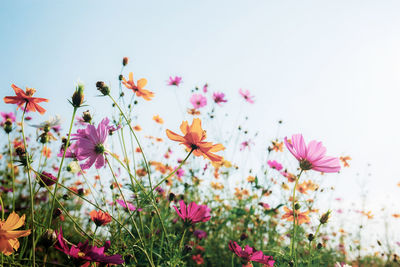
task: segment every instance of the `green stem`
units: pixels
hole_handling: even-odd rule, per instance
[[[15,177],[13,161],[13,153],[11,143],[10,136],[8,132],[8,142],[9,146],[10,160],[11,167],[12,183],[13,194],[12,195],[12,210],[15,211]]]
[[[31,234],[32,238],[32,261],[34,267],[36,262],[35,251],[35,247],[36,245],[35,240],[35,236],[34,215],[34,203],[32,186],[31,182],[30,167],[30,157],[27,149],[27,145],[24,130],[24,122],[25,114],[28,102],[25,105],[24,110],[22,115],[21,128],[24,145],[25,149],[26,159],[26,166],[28,178],[30,196],[31,208],[31,218],[32,230]]]
[[[96,236],[96,232],[97,232],[98,227],[97,224],[93,235],[92,246],[94,246]]]
[[[55,200],[57,193],[58,186],[59,184],[59,180],[61,173],[62,168],[66,153],[69,146],[70,136],[71,138],[71,133],[76,112],[78,108],[74,106],[72,118],[70,124],[67,140],[64,150],[62,158],[60,164],[57,176],[57,179],[53,193],[53,197],[50,212],[49,219],[48,228],[50,228],[52,220],[54,210]]]
[[[187,228],[185,227],[181,240],[179,246],[179,250],[181,250],[183,245],[183,240],[184,242],[185,235],[187,231]]]
[[[303,170],[301,170],[299,174],[296,178],[295,184],[293,189],[292,202],[293,221],[293,230],[291,242],[290,254],[295,263],[295,266],[297,266],[296,244],[296,221],[297,213],[296,215],[295,202],[295,194],[297,185],[301,175],[303,172]]]

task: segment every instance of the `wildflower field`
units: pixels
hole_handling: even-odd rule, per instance
[[[400,267],[400,184],[399,171],[400,57],[400,1],[359,0],[245,1],[235,0],[169,1],[80,1],[20,0],[0,2],[0,266],[49,266],[251,267],[346,267]]]
[[[2,100],[16,111],[2,111],[1,192],[0,200],[2,216],[0,236],[1,262],[5,266],[247,266],[396,266],[398,259],[390,244],[393,240],[378,241],[383,250],[377,254],[373,250],[360,254],[361,245],[348,230],[329,226],[332,216],[340,216],[341,210],[320,209],[317,204],[323,194],[332,194],[333,189],[324,187],[320,182],[350,166],[351,156],[331,155],[322,142],[309,139],[300,133],[265,141],[261,166],[248,168],[235,161],[235,153],[250,153],[256,145],[243,123],[227,130],[231,135],[218,135],[224,105],[228,100],[223,92],[211,90],[207,84],[192,87],[190,101],[184,102],[182,111],[190,118],[171,129],[164,129],[163,114],[155,114],[152,119],[157,130],[151,132],[136,123],[140,112],[156,95],[147,85],[146,78],[135,78],[130,69],[129,58],[122,59],[122,70],[117,80],[108,84],[101,80],[94,84],[77,84],[66,103],[71,111],[64,128],[58,115],[46,120],[46,104],[52,98],[41,98],[40,90],[13,84]],[[104,105],[109,105],[113,111],[106,117],[94,117],[96,107],[86,100],[84,95],[97,93]],[[249,90],[239,89],[236,97],[245,105],[255,105],[255,98]],[[181,76],[170,76],[165,86],[173,91],[185,87]],[[371,212],[360,210],[359,217],[372,218]],[[284,122],[278,121],[276,129]]]

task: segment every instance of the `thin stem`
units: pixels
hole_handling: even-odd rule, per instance
[[[291,242],[290,254],[292,258],[293,258],[295,262],[295,266],[297,266],[296,243],[296,218],[297,216],[295,206],[295,194],[298,183],[299,180],[301,175],[303,172],[303,170],[301,170],[298,176],[297,176],[293,190],[292,201],[293,220],[293,230]]]
[[[32,256],[33,266],[35,266],[36,259],[35,254],[35,247],[36,245],[35,240],[35,236],[34,215],[34,203],[32,186],[31,182],[30,169],[30,158],[29,154],[27,150],[27,145],[24,130],[24,122],[25,114],[28,102],[25,105],[24,110],[22,115],[21,126],[22,134],[24,145],[26,157],[26,166],[28,178],[30,196],[31,208],[31,214],[32,234]]]
[[[179,245],[179,249],[180,251],[183,245],[183,242],[185,237],[186,231],[187,233],[187,228],[185,227],[181,240]]]
[[[53,193],[53,197],[50,212],[49,219],[48,228],[50,228],[52,220],[55,202],[57,200],[55,200],[59,183],[59,179],[60,177],[63,164],[68,147],[69,147],[69,143],[72,129],[75,116],[78,108],[74,106],[72,118],[70,124],[68,135],[63,154],[60,164],[57,176],[57,178],[55,186]]]
[[[15,177],[13,161],[13,153],[11,143],[10,136],[8,132],[8,142],[9,146],[10,162],[11,166],[12,184],[12,188],[13,192],[12,197],[12,210],[15,211]]]

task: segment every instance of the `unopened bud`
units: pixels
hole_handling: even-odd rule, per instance
[[[58,207],[55,211],[54,209],[53,216],[54,219],[59,217],[62,213],[62,210],[59,208]]]
[[[322,224],[326,224],[328,222],[330,215],[331,211],[328,211],[322,215],[320,219],[320,223]]]
[[[83,112],[83,116],[82,117],[84,121],[84,122],[89,123],[91,123],[92,119],[92,117],[88,109],[87,111]]]
[[[42,245],[47,249],[53,246],[54,244],[57,240],[57,236],[54,230],[50,229],[47,229],[43,234],[41,237],[40,242],[41,246]]]
[[[126,66],[127,65],[129,60],[128,57],[124,57],[122,62],[123,66]]]
[[[80,83],[79,83],[72,97],[72,103],[73,107],[78,108],[83,104],[84,98],[84,92],[83,94],[84,89],[84,85]]]
[[[311,232],[307,237],[307,238],[310,242],[314,240],[314,236]]]
[[[294,207],[296,209],[294,210],[299,210],[301,207],[299,203],[296,203]]]

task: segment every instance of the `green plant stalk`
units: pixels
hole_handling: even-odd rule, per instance
[[[10,135],[8,132],[8,141],[9,147],[10,161],[11,167],[12,183],[12,187],[13,191],[12,196],[12,210],[15,211],[15,177],[13,161],[13,153],[11,144]]]
[[[181,250],[182,249],[183,243],[185,236],[185,235],[187,231],[187,227],[185,227],[181,240],[180,239],[179,250]]]
[[[303,170],[301,170],[298,176],[297,176],[293,190],[292,201],[293,220],[293,230],[291,242],[290,254],[292,258],[295,262],[295,266],[297,266],[296,244],[296,218],[297,216],[295,208],[295,194],[297,185],[301,175],[303,172]]]
[[[70,124],[67,140],[66,146],[65,146],[62,158],[60,164],[57,176],[57,179],[53,193],[53,197],[50,212],[49,219],[48,228],[50,228],[52,220],[54,210],[55,200],[57,193],[59,183],[59,179],[61,174],[63,164],[67,150],[69,146],[69,143],[71,135],[73,124],[77,109],[79,108],[75,107],[74,106],[72,118]]]
[[[35,242],[35,235],[34,216],[34,203],[32,186],[30,172],[30,158],[29,154],[27,150],[27,145],[24,130],[24,118],[28,102],[25,105],[24,110],[22,115],[21,126],[22,135],[24,144],[26,157],[27,165],[26,167],[27,171],[28,178],[29,188],[31,207],[31,215],[32,233],[31,231],[32,237],[32,251],[31,249],[32,254],[32,258],[33,266],[35,266],[36,259],[35,252],[36,243]]]

